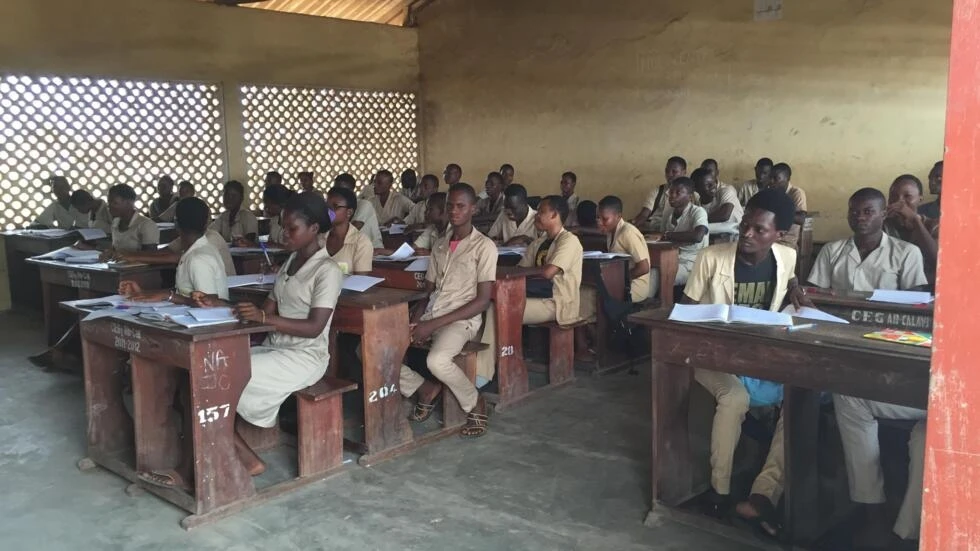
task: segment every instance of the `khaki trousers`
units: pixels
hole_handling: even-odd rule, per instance
[[[454,322],[441,328],[433,333],[431,346],[427,358],[427,367],[435,377],[449,388],[464,411],[469,412],[475,407],[478,399],[478,392],[474,384],[454,362],[454,357],[461,352],[466,343],[473,339],[478,334],[478,325],[466,320]],[[407,366],[402,365],[400,375],[400,386],[402,394],[407,397],[412,396],[426,380]]]

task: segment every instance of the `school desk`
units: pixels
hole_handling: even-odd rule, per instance
[[[414,240],[415,232],[405,232],[398,234],[390,234],[387,228],[382,228],[381,232],[383,245],[385,249],[393,251],[397,250],[402,244],[407,243],[411,244]]]
[[[240,251],[232,250],[231,254],[234,266],[238,275],[256,274],[261,273],[263,264],[267,263],[265,254],[257,251]],[[273,263],[281,266],[288,258],[290,253],[284,250],[268,251],[269,257]]]
[[[10,294],[12,304],[39,308],[43,306],[39,273],[37,267],[25,262],[27,258],[48,253],[73,244],[80,238],[75,233],[59,238],[46,238],[20,230],[2,232],[5,249],[5,257],[8,275]]]
[[[804,281],[809,274],[814,261],[813,252],[814,243],[813,236],[814,219],[819,216],[819,212],[808,212],[805,217],[797,247],[798,256],[796,273],[797,277],[800,281]]]
[[[806,287],[807,295],[818,309],[847,320],[851,323],[859,325],[916,331],[932,332],[933,320],[933,303],[921,305],[909,305],[872,302],[868,300],[872,292],[836,291],[811,287]]]
[[[673,288],[678,267],[678,251],[680,244],[659,241],[647,238],[648,251],[650,255],[651,269],[659,269],[659,293],[661,305],[670,306],[674,304],[674,295]],[[607,236],[596,229],[579,227],[572,230],[580,239],[584,250],[591,250],[606,251]]]
[[[632,361],[633,351],[626,349],[615,349],[610,338],[613,328],[613,324],[604,311],[601,297],[596,289],[596,303],[595,360],[591,366],[594,375],[599,375],[620,369]],[[623,301],[629,292],[628,260],[625,256],[605,259],[591,258],[583,259],[583,284],[593,287],[598,286],[597,275],[602,281],[613,300]],[[642,350],[640,355],[645,356]]]
[[[783,410],[785,433],[785,535],[791,542],[801,544],[814,541],[821,533],[817,468],[820,391],[826,391],[925,409],[928,398],[930,349],[864,339],[867,327],[820,322],[815,328],[790,333],[783,328],[737,324],[688,324],[668,321],[669,308],[634,313],[629,319],[650,329],[652,345],[652,510],[647,524],[654,524],[664,516],[703,526],[708,518],[674,509],[707,488],[695,488],[688,436],[688,402],[694,367],[782,382],[785,387]]]

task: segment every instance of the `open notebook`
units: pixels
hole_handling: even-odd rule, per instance
[[[740,306],[720,304],[708,305],[689,305],[675,304],[669,318],[673,321],[696,323],[708,322],[741,323],[760,325],[783,326],[793,326],[792,317],[787,314]]]

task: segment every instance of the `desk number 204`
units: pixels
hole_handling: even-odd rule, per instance
[[[390,385],[382,386],[379,390],[371,391],[369,394],[369,402],[373,403],[379,401],[379,399],[383,399],[396,394],[397,390],[395,383]]]
[[[226,418],[229,416],[230,408],[230,403],[218,406],[212,406],[197,411],[199,423],[203,425],[214,422],[222,418]]]

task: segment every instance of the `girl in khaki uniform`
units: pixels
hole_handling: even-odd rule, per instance
[[[357,199],[353,192],[343,187],[334,187],[327,192],[327,202],[334,215],[332,227],[322,240],[329,256],[338,264],[344,274],[366,274],[371,272],[373,259],[373,247],[370,239],[350,223],[350,217],[357,208]]]
[[[108,192],[109,210],[113,218],[111,232],[112,246],[101,255],[103,261],[117,258],[120,253],[131,253],[143,251],[156,251],[159,240],[159,228],[152,220],[136,211],[135,204],[137,198],[135,190],[131,186],[124,184],[120,184],[111,187]]]

